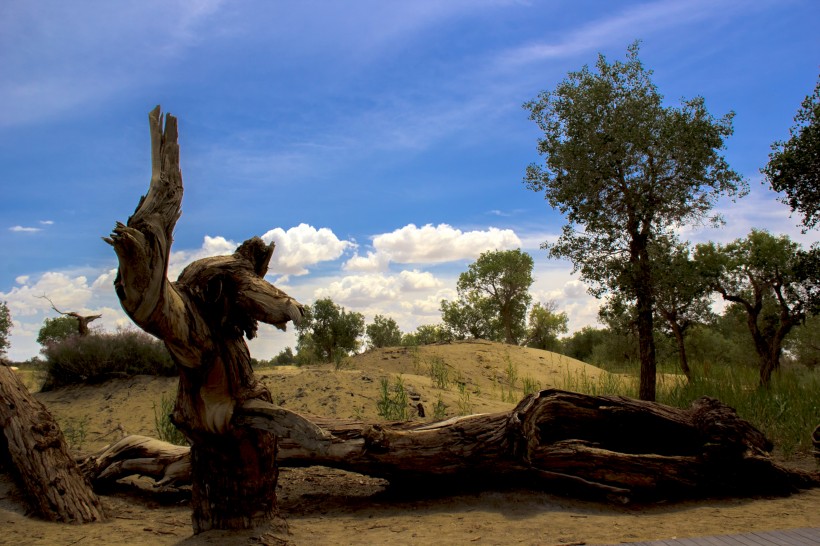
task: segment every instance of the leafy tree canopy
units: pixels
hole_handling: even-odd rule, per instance
[[[37,343],[44,347],[50,343],[57,342],[70,336],[78,334],[78,319],[72,316],[60,316],[52,318],[46,318],[43,325],[38,333],[37,339]]]
[[[460,340],[471,338],[478,339],[498,340],[502,339],[500,320],[490,299],[476,292],[470,292],[454,301],[441,300],[440,309],[442,316],[442,320],[450,335],[453,339]]]
[[[373,323],[367,325],[365,330],[369,341],[370,348],[395,347],[401,345],[402,335],[398,325],[394,319],[380,315],[375,315]]]
[[[12,323],[10,311],[6,302],[2,302],[0,305],[0,356],[5,355],[10,345],[9,339],[11,331]]]
[[[681,107],[667,106],[638,57],[639,43],[629,46],[626,62],[610,63],[600,54],[594,70],[586,66],[524,105],[544,135],[538,142],[538,152],[545,157],[544,165],[529,165],[524,180],[532,191],[543,192],[549,204],[566,215],[567,221],[557,242],[543,245],[553,258],[568,258],[596,296],[609,291],[621,291],[636,301],[641,360],[641,398],[655,399],[655,362],[653,330],[654,302],[649,248],[652,240],[683,224],[705,219],[720,195],[743,195],[747,183],[729,167],[720,152],[732,131],[732,112],[716,120],[706,109],[702,96],[682,101]]]
[[[820,220],[820,78],[814,92],[805,98],[794,119],[795,124],[790,130],[790,138],[787,142],[778,141],[773,144],[769,162],[761,171],[765,176],[774,191],[786,193],[781,201],[790,206],[792,211],[802,215],[805,229],[814,228]]]
[[[452,341],[453,337],[451,331],[447,326],[442,324],[430,325],[418,325],[416,332],[405,334],[402,338],[402,346],[413,346],[426,345],[436,343]]]
[[[528,322],[528,332],[526,345],[530,347],[553,351],[557,351],[560,344],[558,335],[568,333],[568,315],[564,312],[557,312],[557,305],[553,300],[542,305],[540,302],[536,302],[530,311]]]
[[[801,271],[801,257],[806,255],[797,244],[784,235],[775,236],[761,230],[753,230],[748,236],[725,245],[711,243],[699,245],[696,249],[696,257],[703,265],[705,273],[710,277],[713,289],[722,295],[723,299],[740,307],[746,312],[748,325],[760,362],[760,380],[762,385],[767,386],[774,371],[778,369],[784,341],[792,328],[804,322],[811,305],[814,279],[805,277]]]
[[[331,362],[340,355],[347,355],[358,350],[360,345],[359,338],[364,334],[364,318],[362,314],[357,312],[349,312],[336,304],[329,298],[325,298],[316,301],[312,306],[306,307],[304,319],[296,326],[298,339],[297,348],[300,355],[311,351],[315,357],[324,362]]]
[[[504,251],[490,251],[482,253],[476,261],[468,266],[468,270],[460,275],[456,286],[461,300],[473,306],[480,312],[485,314],[484,319],[488,324],[497,319],[504,339],[508,343],[516,344],[525,336],[525,322],[527,309],[531,301],[531,297],[528,291],[533,282],[532,271],[534,264],[532,257],[519,249]]]

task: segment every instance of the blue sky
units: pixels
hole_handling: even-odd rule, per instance
[[[114,253],[102,240],[117,220],[125,221],[146,189],[151,174],[147,114],[156,104],[178,117],[185,195],[175,234],[173,272],[199,256],[230,252],[242,241],[257,234],[278,242],[269,279],[306,304],[325,296],[371,319],[377,313],[393,316],[405,332],[439,320],[439,300],[454,297],[457,275],[484,250],[522,247],[535,257],[535,300],[555,300],[569,315],[572,330],[595,322],[597,305],[565,262],[548,261],[538,244],[557,235],[564,220],[521,182],[527,165],[539,159],[535,147],[539,132],[520,105],[603,53],[611,60],[623,58],[630,42],[642,40],[641,57],[669,105],[700,94],[715,117],[735,111],[735,133],[724,152],[731,166],[748,178],[752,193],[739,202],[719,204],[728,224],[721,230],[687,229],[692,241],[735,239],[755,227],[788,234],[806,246],[819,239],[817,231],[802,235],[796,221],[760,181],[772,141],[785,138],[801,100],[812,91],[820,71],[820,4],[814,0],[661,0],[640,2],[445,0],[319,2],[171,0],[137,2],[6,0],[0,6],[0,183],[1,300],[8,302],[14,320],[9,357],[20,360],[37,354],[36,334],[45,317],[55,316],[43,294],[63,310],[100,313],[106,330],[129,324],[113,294]],[[264,328],[250,347],[257,358],[269,358],[294,341],[293,333]]]

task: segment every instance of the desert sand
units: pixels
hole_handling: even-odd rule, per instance
[[[456,491],[397,491],[381,480],[321,467],[280,470],[278,498],[281,517],[269,528],[243,532],[208,532],[192,537],[189,508],[184,493],[157,492],[146,479],[128,479],[115,491],[102,497],[108,521],[85,525],[51,524],[27,515],[24,501],[9,473],[0,473],[0,544],[297,544],[585,544],[590,545],[820,526],[820,489],[781,498],[719,499],[620,506],[565,498],[545,492],[515,489]],[[427,420],[432,420],[435,404],[441,400],[448,416],[506,410],[524,395],[521,389],[525,379],[541,388],[566,386],[567,378],[606,379],[606,371],[553,353],[480,341],[420,347],[373,350],[349,359],[337,370],[331,365],[265,368],[256,372],[281,406],[306,414],[379,420],[376,408],[382,377],[393,383],[399,375],[412,402],[413,419],[419,402],[424,406]],[[175,393],[176,379],[138,376],[94,385],[72,386],[36,395],[57,418],[76,455],[89,454],[129,433],[156,436],[154,408]],[[429,370],[433,362],[447,365],[449,385],[444,389],[435,387]],[[517,376],[517,389],[511,397],[506,386],[511,373]],[[810,469],[815,463],[804,458],[786,462]],[[32,389],[37,389],[37,378],[25,378]]]

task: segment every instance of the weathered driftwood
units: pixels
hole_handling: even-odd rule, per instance
[[[278,466],[324,465],[411,484],[434,480],[475,484],[518,483],[557,493],[600,497],[618,501],[692,496],[780,494],[820,485],[820,476],[781,467],[768,457],[772,446],[763,435],[728,407],[714,399],[702,398],[686,410],[621,397],[591,396],[556,390],[547,390],[527,397],[511,412],[467,416],[430,424],[411,423],[369,424],[353,421],[304,417],[284,409],[255,402],[235,413],[237,424],[265,428],[279,436]],[[166,484],[170,473],[177,484],[187,482],[183,473],[158,471],[166,459],[179,466],[181,448],[139,437],[125,437],[117,446],[92,458],[98,460],[93,478],[111,480],[133,473],[157,476]],[[117,452],[116,468],[106,467],[108,453]],[[130,444],[136,447],[135,453],[128,452]]]
[[[166,279],[173,231],[180,214],[183,192],[176,118],[162,115],[159,106],[149,114],[152,150],[152,174],[149,189],[126,224],[118,223],[109,237],[103,239],[114,247],[120,263],[114,286],[124,310],[139,327],[163,340],[179,369],[180,379],[172,420],[192,443],[193,511],[194,532],[217,528],[245,528],[267,521],[274,515],[276,476],[273,462],[276,445],[275,435],[261,429],[230,426],[235,409],[252,399],[270,403],[270,394],[254,377],[245,337],[254,338],[259,320],[283,329],[288,321],[302,318],[302,305],[264,280],[274,248],[256,237],[242,243],[233,255],[205,258],[188,265],[175,283]]]
[[[45,407],[30,394],[20,379],[8,366],[0,365],[0,452],[0,457],[10,460],[12,467],[20,482],[21,488],[33,510],[41,516],[51,521],[81,523],[104,520],[104,513],[98,498],[75,462],[68,454],[68,448],[60,428]]]

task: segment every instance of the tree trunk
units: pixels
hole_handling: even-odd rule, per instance
[[[245,425],[273,430],[279,438],[279,466],[324,465],[414,485],[432,481],[440,488],[443,483],[522,484],[557,493],[597,497],[622,502],[632,499],[648,500],[688,496],[782,494],[820,485],[820,475],[781,468],[767,456],[772,444],[757,430],[716,399],[702,398],[686,411],[655,403],[610,396],[597,397],[555,390],[547,390],[524,398],[513,411],[464,417],[431,424],[421,423],[368,424],[349,420],[315,418],[311,421],[285,409],[254,401],[237,411],[236,419]],[[145,451],[138,451],[134,458],[145,458]],[[121,443],[133,442],[128,436]]]
[[[113,246],[120,263],[114,285],[124,310],[139,327],[163,340],[179,370],[180,380],[172,421],[192,443],[194,456],[191,460],[194,530],[247,528],[271,518],[275,508],[275,439],[270,432],[237,428],[232,420],[236,408],[251,400],[270,402],[270,393],[257,382],[252,372],[250,355],[244,338],[254,338],[259,320],[284,329],[288,321],[302,319],[303,306],[264,280],[275,247],[256,237],[242,243],[233,255],[205,258],[188,265],[173,284],[166,277],[174,227],[180,215],[183,190],[179,161],[176,119],[170,115],[163,117],[158,106],[149,115],[152,149],[152,175],[149,188],[125,226],[119,222],[106,242]]]
[[[686,353],[684,332],[680,325],[673,319],[669,318],[668,320],[669,324],[677,343],[679,355],[679,359],[681,370],[689,381],[691,382],[691,371],[689,367]]]
[[[68,448],[60,428],[43,405],[32,397],[15,373],[8,366],[0,365],[0,425],[3,433],[0,437],[0,456],[5,459],[7,455],[21,482],[21,490],[26,494],[33,509],[41,516],[51,521],[79,523],[85,523],[104,520],[104,513],[100,503],[80,469],[68,453]]]
[[[636,298],[637,322],[640,362],[639,399],[647,401],[654,401],[656,397],[656,354],[655,350],[653,317],[654,313],[654,305],[651,274],[651,266],[648,251],[648,235],[635,232],[632,236],[632,241],[630,247],[632,272],[633,276],[632,287]]]

